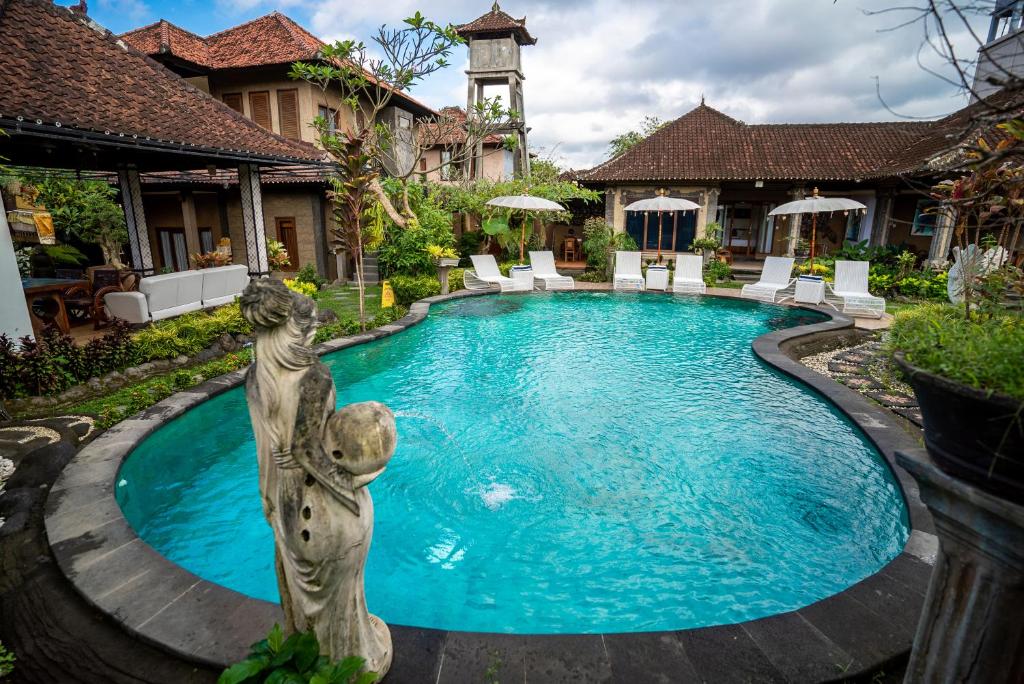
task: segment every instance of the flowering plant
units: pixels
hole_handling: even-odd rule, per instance
[[[191,254],[198,270],[207,268],[224,266],[229,264],[233,261],[231,255],[216,251],[211,252]]]
[[[425,247],[425,251],[434,259],[451,259],[458,258],[458,255],[456,251],[450,247],[445,247],[435,244],[429,244]]]
[[[272,239],[267,239],[267,246],[268,262],[272,270],[282,270],[286,267],[290,266],[291,259],[282,242]]]
[[[299,281],[296,279],[284,279],[283,282],[291,290],[315,299],[317,296],[319,291],[315,284]]]

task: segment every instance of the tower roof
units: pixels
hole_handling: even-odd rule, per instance
[[[491,11],[470,22],[457,27],[458,34],[464,38],[493,36],[511,33],[519,45],[534,45],[538,41],[526,30],[526,17],[517,20],[501,9],[499,3],[494,1]]]

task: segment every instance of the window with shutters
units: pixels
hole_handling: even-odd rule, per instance
[[[295,88],[287,90],[278,90],[277,95],[279,115],[280,134],[287,138],[295,140],[300,140],[300,134],[298,92]]]
[[[339,112],[324,105],[318,105],[318,116],[326,121],[327,125],[327,129],[329,133],[334,134],[338,130],[339,118]]]
[[[272,129],[270,102],[269,92],[265,91],[249,92],[249,98],[250,118],[259,125],[269,130]]]
[[[241,93],[223,93],[222,98],[223,102],[238,113],[243,114],[243,101]]]

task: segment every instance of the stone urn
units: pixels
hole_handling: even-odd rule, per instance
[[[445,295],[449,294],[449,287],[448,276],[451,269],[458,266],[460,260],[457,258],[440,258],[435,260],[439,279],[441,286],[441,294]]]
[[[925,447],[937,466],[947,473],[964,480],[983,490],[1018,504],[1024,504],[1024,425],[1021,402],[1010,397],[983,391],[953,381],[910,364],[901,353],[897,352],[894,359],[913,387],[923,417]]]

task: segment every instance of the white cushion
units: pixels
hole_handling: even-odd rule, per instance
[[[145,295],[150,313],[154,321],[167,316],[160,313],[172,310],[180,313],[182,308],[189,310],[201,308],[203,282],[203,275],[201,271],[185,271],[174,273],[164,274],[142,279],[139,284],[139,292]]]
[[[203,277],[202,294],[202,303],[204,307],[216,306],[229,303],[244,290],[249,281],[248,268],[243,265],[230,265],[228,266],[205,269],[201,271]]]

